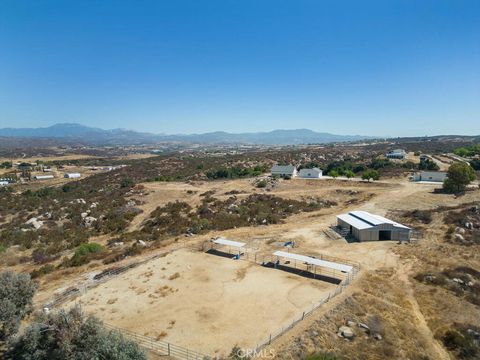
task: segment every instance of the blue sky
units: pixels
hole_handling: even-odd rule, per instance
[[[394,136],[446,134],[480,134],[480,1],[444,0],[364,1],[290,0],[203,0],[101,1],[1,0],[0,5],[0,127],[29,127],[46,126],[60,122],[74,122],[105,128],[124,128],[161,133],[189,133],[221,130],[235,132],[301,128],[343,134]]]

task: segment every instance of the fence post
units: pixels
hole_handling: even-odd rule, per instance
[[[270,346],[272,339],[272,334],[270,334],[269,343]]]
[[[304,320],[305,314],[305,312],[303,312],[302,316],[302,320]]]
[[[170,343],[167,344],[168,356],[170,356]]]

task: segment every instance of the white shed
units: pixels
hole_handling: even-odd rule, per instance
[[[316,179],[322,177],[322,170],[318,168],[313,168],[309,169],[301,169],[298,174],[299,177],[302,178],[314,178]]]
[[[438,182],[442,183],[447,177],[447,172],[439,171],[422,171],[417,173],[413,176],[413,180],[416,181],[434,182]]]
[[[36,180],[44,180],[53,179],[54,177],[54,175],[35,175],[34,178]]]
[[[81,174],[79,173],[66,173],[65,175],[64,173],[64,178],[68,178],[71,179],[76,178],[80,178],[81,176]]]

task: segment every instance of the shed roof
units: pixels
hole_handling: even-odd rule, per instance
[[[214,240],[212,240],[214,243],[224,245],[236,247],[243,247],[247,244],[246,243],[234,241],[223,238],[218,238]]]
[[[308,264],[329,268],[335,270],[337,270],[348,273],[352,270],[353,266],[333,262],[329,261],[321,260],[313,257],[285,252],[281,251],[274,251],[273,255],[301,261],[305,262]]]

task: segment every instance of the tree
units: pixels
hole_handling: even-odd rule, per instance
[[[472,167],[468,164],[463,162],[456,162],[449,167],[447,174],[447,179],[444,180],[443,186],[444,190],[449,193],[456,193],[464,191],[467,185],[471,182],[476,178],[475,172]]]
[[[344,173],[345,176],[350,179],[351,177],[352,179],[355,175],[355,174],[352,170],[346,170]]]
[[[18,329],[20,322],[32,309],[32,299],[36,290],[36,286],[31,280],[30,275],[22,273],[16,273],[12,271],[6,271],[1,273],[0,274],[0,340],[3,340],[12,335],[15,334]]]
[[[14,343],[8,355],[13,359],[24,360],[72,360],[95,359],[147,360],[146,356],[136,343],[126,339],[118,331],[106,329],[98,319],[92,316],[85,316],[79,307],[75,307],[67,311],[54,312],[47,314],[41,314],[37,318]]]
[[[427,159],[427,160],[420,162],[419,167],[420,170],[430,170],[437,171],[439,170],[439,166],[432,160],[431,159]]]
[[[328,175],[334,178],[338,177],[339,175],[339,174],[336,170],[332,170],[328,172]]]
[[[367,170],[362,174],[362,179],[367,181],[374,180],[374,181],[379,179],[380,177],[378,171],[371,169]]]

